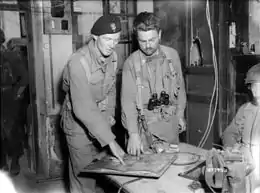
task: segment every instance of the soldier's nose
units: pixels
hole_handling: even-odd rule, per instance
[[[117,44],[117,41],[113,41],[112,46],[113,50],[116,46]]]
[[[147,42],[146,43],[146,47],[147,49],[151,47],[151,45],[149,41]]]

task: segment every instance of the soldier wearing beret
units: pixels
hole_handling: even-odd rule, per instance
[[[81,171],[99,155],[100,149],[108,145],[113,155],[123,164],[123,160],[124,152],[115,140],[115,137],[111,130],[111,126],[115,124],[114,113],[116,96],[115,81],[117,70],[117,56],[114,49],[119,41],[121,29],[120,18],[113,16],[101,16],[92,27],[91,32],[93,38],[84,46],[73,54],[70,58],[64,70],[63,77],[63,90],[67,93],[64,101],[61,113],[62,117],[62,124],[66,137],[69,149],[69,163],[70,191],[73,193],[89,193],[96,192],[96,183],[95,179],[85,176],[82,178],[78,176]]]

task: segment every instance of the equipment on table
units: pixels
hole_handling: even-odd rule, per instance
[[[214,189],[220,189],[222,193],[226,192],[233,193],[241,193],[246,191],[243,182],[246,176],[250,174],[254,170],[251,164],[244,161],[243,154],[239,152],[232,152],[228,150],[221,151],[214,148],[209,151],[207,155],[206,160],[202,161],[184,172],[179,174],[179,176],[198,181],[202,183],[204,182],[212,192],[215,192]]]
[[[179,152],[177,153],[178,157],[177,158],[172,165],[181,166],[185,166],[194,164],[200,161],[201,156],[197,154],[188,152]]]

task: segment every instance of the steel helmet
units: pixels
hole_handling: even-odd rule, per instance
[[[259,63],[255,65],[249,69],[246,75],[245,84],[246,82],[246,84],[259,82],[260,84],[260,63]]]

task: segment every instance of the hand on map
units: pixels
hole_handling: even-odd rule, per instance
[[[116,141],[113,141],[109,143],[109,146],[112,153],[120,162],[121,164],[125,165],[124,160],[123,162],[123,158],[125,154],[125,153],[121,147],[120,147]]]
[[[138,133],[131,133],[129,136],[129,138],[127,148],[127,152],[131,155],[135,155],[139,157],[142,152],[143,154],[143,145],[141,141],[141,139]]]

